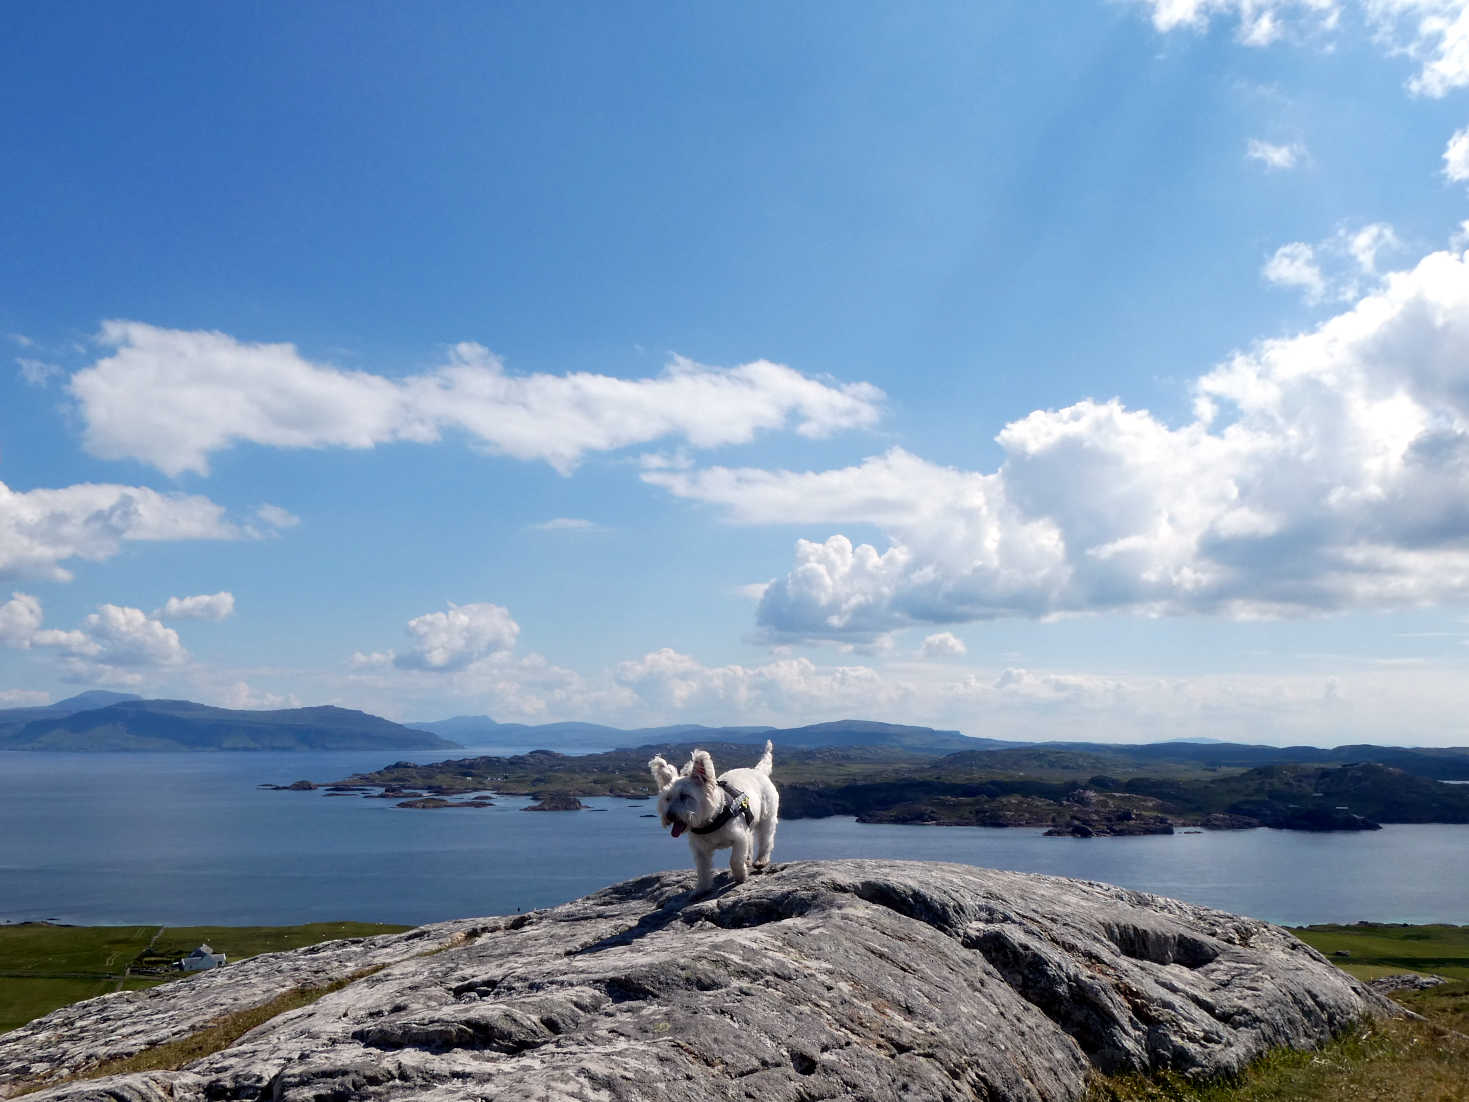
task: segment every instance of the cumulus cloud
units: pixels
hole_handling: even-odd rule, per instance
[[[424,614],[409,621],[406,629],[413,638],[411,651],[393,655],[393,662],[398,668],[445,672],[463,670],[472,663],[492,655],[514,650],[520,628],[504,606],[487,603],[460,605],[450,603],[447,611]]]
[[[43,621],[43,610],[39,600],[31,595],[15,592],[10,601],[0,606],[0,645],[21,649],[29,649],[34,635]]]
[[[756,619],[771,637],[862,641],[908,625],[1123,610],[1155,615],[1202,613],[1247,617],[1420,606],[1469,599],[1469,256],[1434,252],[1410,270],[1387,274],[1378,290],[1309,332],[1265,342],[1235,355],[1195,382],[1195,417],[1177,428],[1115,400],[1033,412],[999,432],[1005,462],[990,475],[941,467],[897,449],[851,468],[816,473],[750,470],[646,471],[642,478],[681,496],[722,506],[732,520],[745,523],[878,524],[890,534],[886,548],[856,542],[844,534],[797,542],[794,566],[765,590]]]
[[[1257,139],[1251,139],[1248,143],[1246,154],[1247,159],[1261,163],[1268,171],[1288,171],[1304,161],[1307,155],[1304,146],[1299,143],[1292,143],[1284,145],[1270,143]]]
[[[103,603],[74,630],[39,628],[39,604],[35,608],[36,624],[24,646],[55,650],[62,657],[69,680],[134,685],[143,679],[143,675],[184,665],[190,659],[176,632],[140,609]]]
[[[248,531],[227,518],[224,508],[203,496],[161,493],[144,487],[106,484],[81,484],[60,488],[16,492],[0,482],[0,577],[31,577],[56,581],[69,581],[73,574],[62,564],[70,560],[101,561],[115,556],[126,542],[202,540],[231,540],[248,538]]]
[[[136,458],[170,474],[207,473],[210,454],[242,442],[282,448],[367,447],[394,442],[434,442],[446,431],[463,433],[484,450],[524,460],[543,460],[562,473],[570,472],[586,454],[676,437],[696,448],[748,442],[759,432],[789,427],[811,438],[876,423],[883,394],[870,384],[827,382],[763,360],[723,370],[678,357],[657,377],[631,380],[589,373],[513,375],[486,348],[469,342],[455,345],[444,365],[429,373],[397,379],[310,362],[290,344],[248,343],[219,332],[170,330],[131,321],[110,321],[102,327],[101,341],[112,352],[73,377],[69,386],[81,409],[87,449],[103,459]]]
[[[225,590],[218,593],[183,597],[170,596],[157,614],[160,619],[190,619],[214,621],[220,621],[233,614],[235,606],[233,594]]]
[[[140,609],[103,603],[74,630],[43,628],[43,609],[38,598],[16,592],[10,601],[0,607],[0,644],[19,649],[48,649],[60,654],[69,680],[90,680],[105,683],[137,683],[145,672],[183,666],[189,657],[176,632]]]
[[[922,642],[921,655],[926,658],[951,657],[964,656],[967,652],[967,648],[963,641],[952,633],[947,631],[930,634]]]

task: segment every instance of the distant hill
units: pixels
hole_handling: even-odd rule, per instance
[[[180,700],[146,700],[125,694],[83,694],[72,701],[112,697],[114,702],[74,711],[59,710],[59,704],[41,709],[16,709],[0,712],[0,750],[109,751],[396,750],[457,748],[458,744],[429,732],[415,730],[363,712],[331,706],[265,711],[223,709]]]
[[[1204,768],[1252,769],[1273,765],[1338,765],[1365,763],[1387,765],[1418,777],[1437,780],[1469,780],[1469,747],[1429,748],[1356,744],[1327,748],[1307,746],[1277,747],[1234,743],[1179,741],[1128,745],[1056,741],[1027,744],[1028,748],[1090,756],[1097,767],[1105,767],[1105,758],[1132,764],[1169,763]]]
[[[759,744],[768,738],[787,748],[843,747],[878,747],[939,755],[965,750],[979,750],[1015,746],[1023,744],[966,736],[958,731],[849,719],[785,729],[766,726],[709,727],[698,725],[678,725],[652,728],[624,729],[589,723],[568,722],[539,725],[501,724],[486,716],[460,716],[444,720],[412,723],[413,728],[428,731],[476,748],[539,748],[565,752],[593,752],[644,746],[656,743],[696,740],[710,743]]]
[[[758,744],[769,738],[786,748],[888,749],[938,757],[963,753],[964,759],[949,764],[1009,771],[1048,772],[1135,773],[1138,769],[1162,766],[1184,769],[1253,769],[1273,765],[1333,765],[1368,763],[1387,765],[1415,776],[1438,780],[1469,780],[1469,748],[1425,748],[1355,745],[1326,748],[1305,746],[1275,747],[1196,738],[1144,744],[1002,740],[966,736],[958,731],[849,719],[785,729],[767,726],[715,727],[692,725],[626,729],[591,723],[569,722],[538,725],[498,723],[488,716],[460,716],[445,720],[414,723],[410,726],[451,738],[464,745],[484,750],[540,748],[563,753],[594,753],[674,742]]]
[[[138,695],[99,690],[91,690],[48,705],[22,708],[0,709],[0,743],[17,732],[26,724],[34,720],[64,716],[121,702],[142,700]]]

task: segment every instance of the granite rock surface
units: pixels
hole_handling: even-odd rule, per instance
[[[146,992],[120,993],[66,1008],[0,1038],[0,1096],[50,1081],[33,1099],[130,1102],[537,1099],[917,1099],[1068,1100],[1082,1097],[1088,1072],[1171,1071],[1197,1077],[1233,1072],[1275,1046],[1313,1047],[1362,1018],[1394,1013],[1394,1007],[1283,930],[1260,921],[1097,883],[947,864],[874,860],[787,863],[737,886],[722,877],[709,897],[694,898],[692,872],[665,872],[622,883],[564,905],[521,916],[445,923],[410,932],[259,957]],[[285,990],[343,979],[379,967],[304,1008],[283,1014],[185,1068],[58,1082],[104,1060],[184,1036],[233,1009],[263,1004]]]

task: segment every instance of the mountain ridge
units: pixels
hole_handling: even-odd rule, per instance
[[[19,709],[0,712],[0,749],[87,752],[167,751],[374,750],[455,749],[459,744],[430,732],[418,731],[371,714],[330,705],[302,708],[252,711],[214,707],[183,700],[132,698],[58,715],[43,709]]]

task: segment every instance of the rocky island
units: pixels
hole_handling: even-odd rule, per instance
[[[1312,831],[1377,829],[1381,823],[1469,822],[1469,785],[1450,784],[1378,762],[1267,765],[1253,768],[1135,761],[1053,749],[970,751],[935,756],[892,747],[777,748],[776,777],[781,789],[781,816],[786,819],[852,816],[861,822],[951,826],[1040,827],[1055,835],[1086,837],[1173,833],[1176,828],[1241,829],[1264,827]],[[670,760],[686,760],[694,744],[677,742],[580,756],[541,751],[507,757],[485,756],[417,764],[405,760],[340,781],[338,786],[386,791],[409,788],[442,798],[483,790],[544,800],[593,797],[644,798],[652,793],[646,763],[655,752]],[[705,743],[720,770],[753,759],[753,748],[740,744]],[[1096,772],[1104,764],[1116,772]]]
[[[255,958],[152,990],[112,994],[58,1010],[0,1038],[0,1097],[33,1090],[36,1102],[373,1099],[789,1099],[826,1097],[980,1099],[1001,1102],[1080,1100],[1091,1072],[1177,1073],[1197,1080],[1231,1074],[1276,1047],[1312,1048],[1362,1020],[1398,1013],[1396,1008],[1278,926],[1099,883],[946,864],[850,860],[788,863],[738,886],[722,878],[708,898],[694,897],[692,872],[663,872],[609,887],[583,899],[521,916],[463,920]],[[231,1035],[227,1024],[294,991],[306,1003]],[[185,1042],[211,1025],[218,1043],[179,1060]]]

